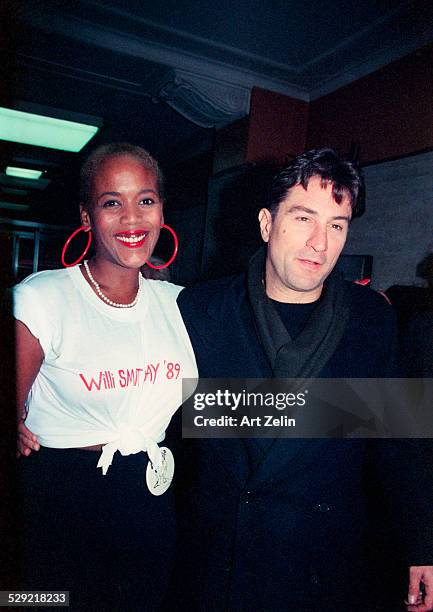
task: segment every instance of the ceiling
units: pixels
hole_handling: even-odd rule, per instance
[[[19,100],[100,118],[103,125],[99,135],[79,154],[0,142],[0,163],[43,168],[49,184],[45,189],[33,190],[29,184],[8,184],[0,170],[1,200],[30,205],[28,212],[0,211],[0,217],[5,215],[53,223],[53,207],[57,207],[56,222],[66,223],[76,200],[76,173],[83,156],[93,146],[102,142],[123,140],[143,145],[167,167],[196,153],[212,148],[214,129],[248,114],[251,87],[258,86],[306,100],[317,98],[433,41],[433,3],[429,0],[224,0],[166,0],[160,2],[141,0],[37,0],[8,0],[5,4],[1,76],[3,84],[0,95],[2,105],[14,107]]]

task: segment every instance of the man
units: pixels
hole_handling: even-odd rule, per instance
[[[177,606],[181,609],[244,612],[255,611],[386,612],[399,610],[406,594],[409,612],[433,610],[433,465],[428,443],[406,440],[377,440],[293,439],[261,440],[221,439],[184,441],[188,454],[180,481],[183,491]],[[267,248],[253,257],[246,275],[211,282],[183,291],[178,300],[197,358],[200,376],[217,378],[326,377],[392,377],[398,375],[395,356],[395,326],[392,310],[382,297],[367,288],[343,281],[333,270],[346,241],[350,220],[358,208],[363,184],[358,169],[329,148],[301,154],[274,179],[268,205],[259,212],[260,233]],[[409,591],[398,570],[410,567]]]

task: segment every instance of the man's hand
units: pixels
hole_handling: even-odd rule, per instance
[[[29,456],[32,450],[38,451],[40,447],[37,437],[25,426],[23,418],[18,422],[17,431],[18,436],[17,443],[17,454],[18,458],[20,455]]]
[[[431,612],[433,609],[433,566],[413,566],[409,568],[409,581],[408,598],[406,602],[408,612]],[[420,590],[420,582],[423,586],[423,591]]]

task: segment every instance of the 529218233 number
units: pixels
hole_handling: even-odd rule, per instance
[[[69,606],[69,591],[0,591],[0,607],[7,606],[51,606],[57,606],[64,607]]]

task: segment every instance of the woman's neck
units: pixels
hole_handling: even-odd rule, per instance
[[[137,294],[139,283],[140,270],[138,269],[124,267],[95,256],[88,263],[91,275],[95,281],[99,284],[100,288],[106,296],[115,302],[125,304],[131,302]],[[94,286],[83,266],[81,271],[92,287],[95,290]]]

